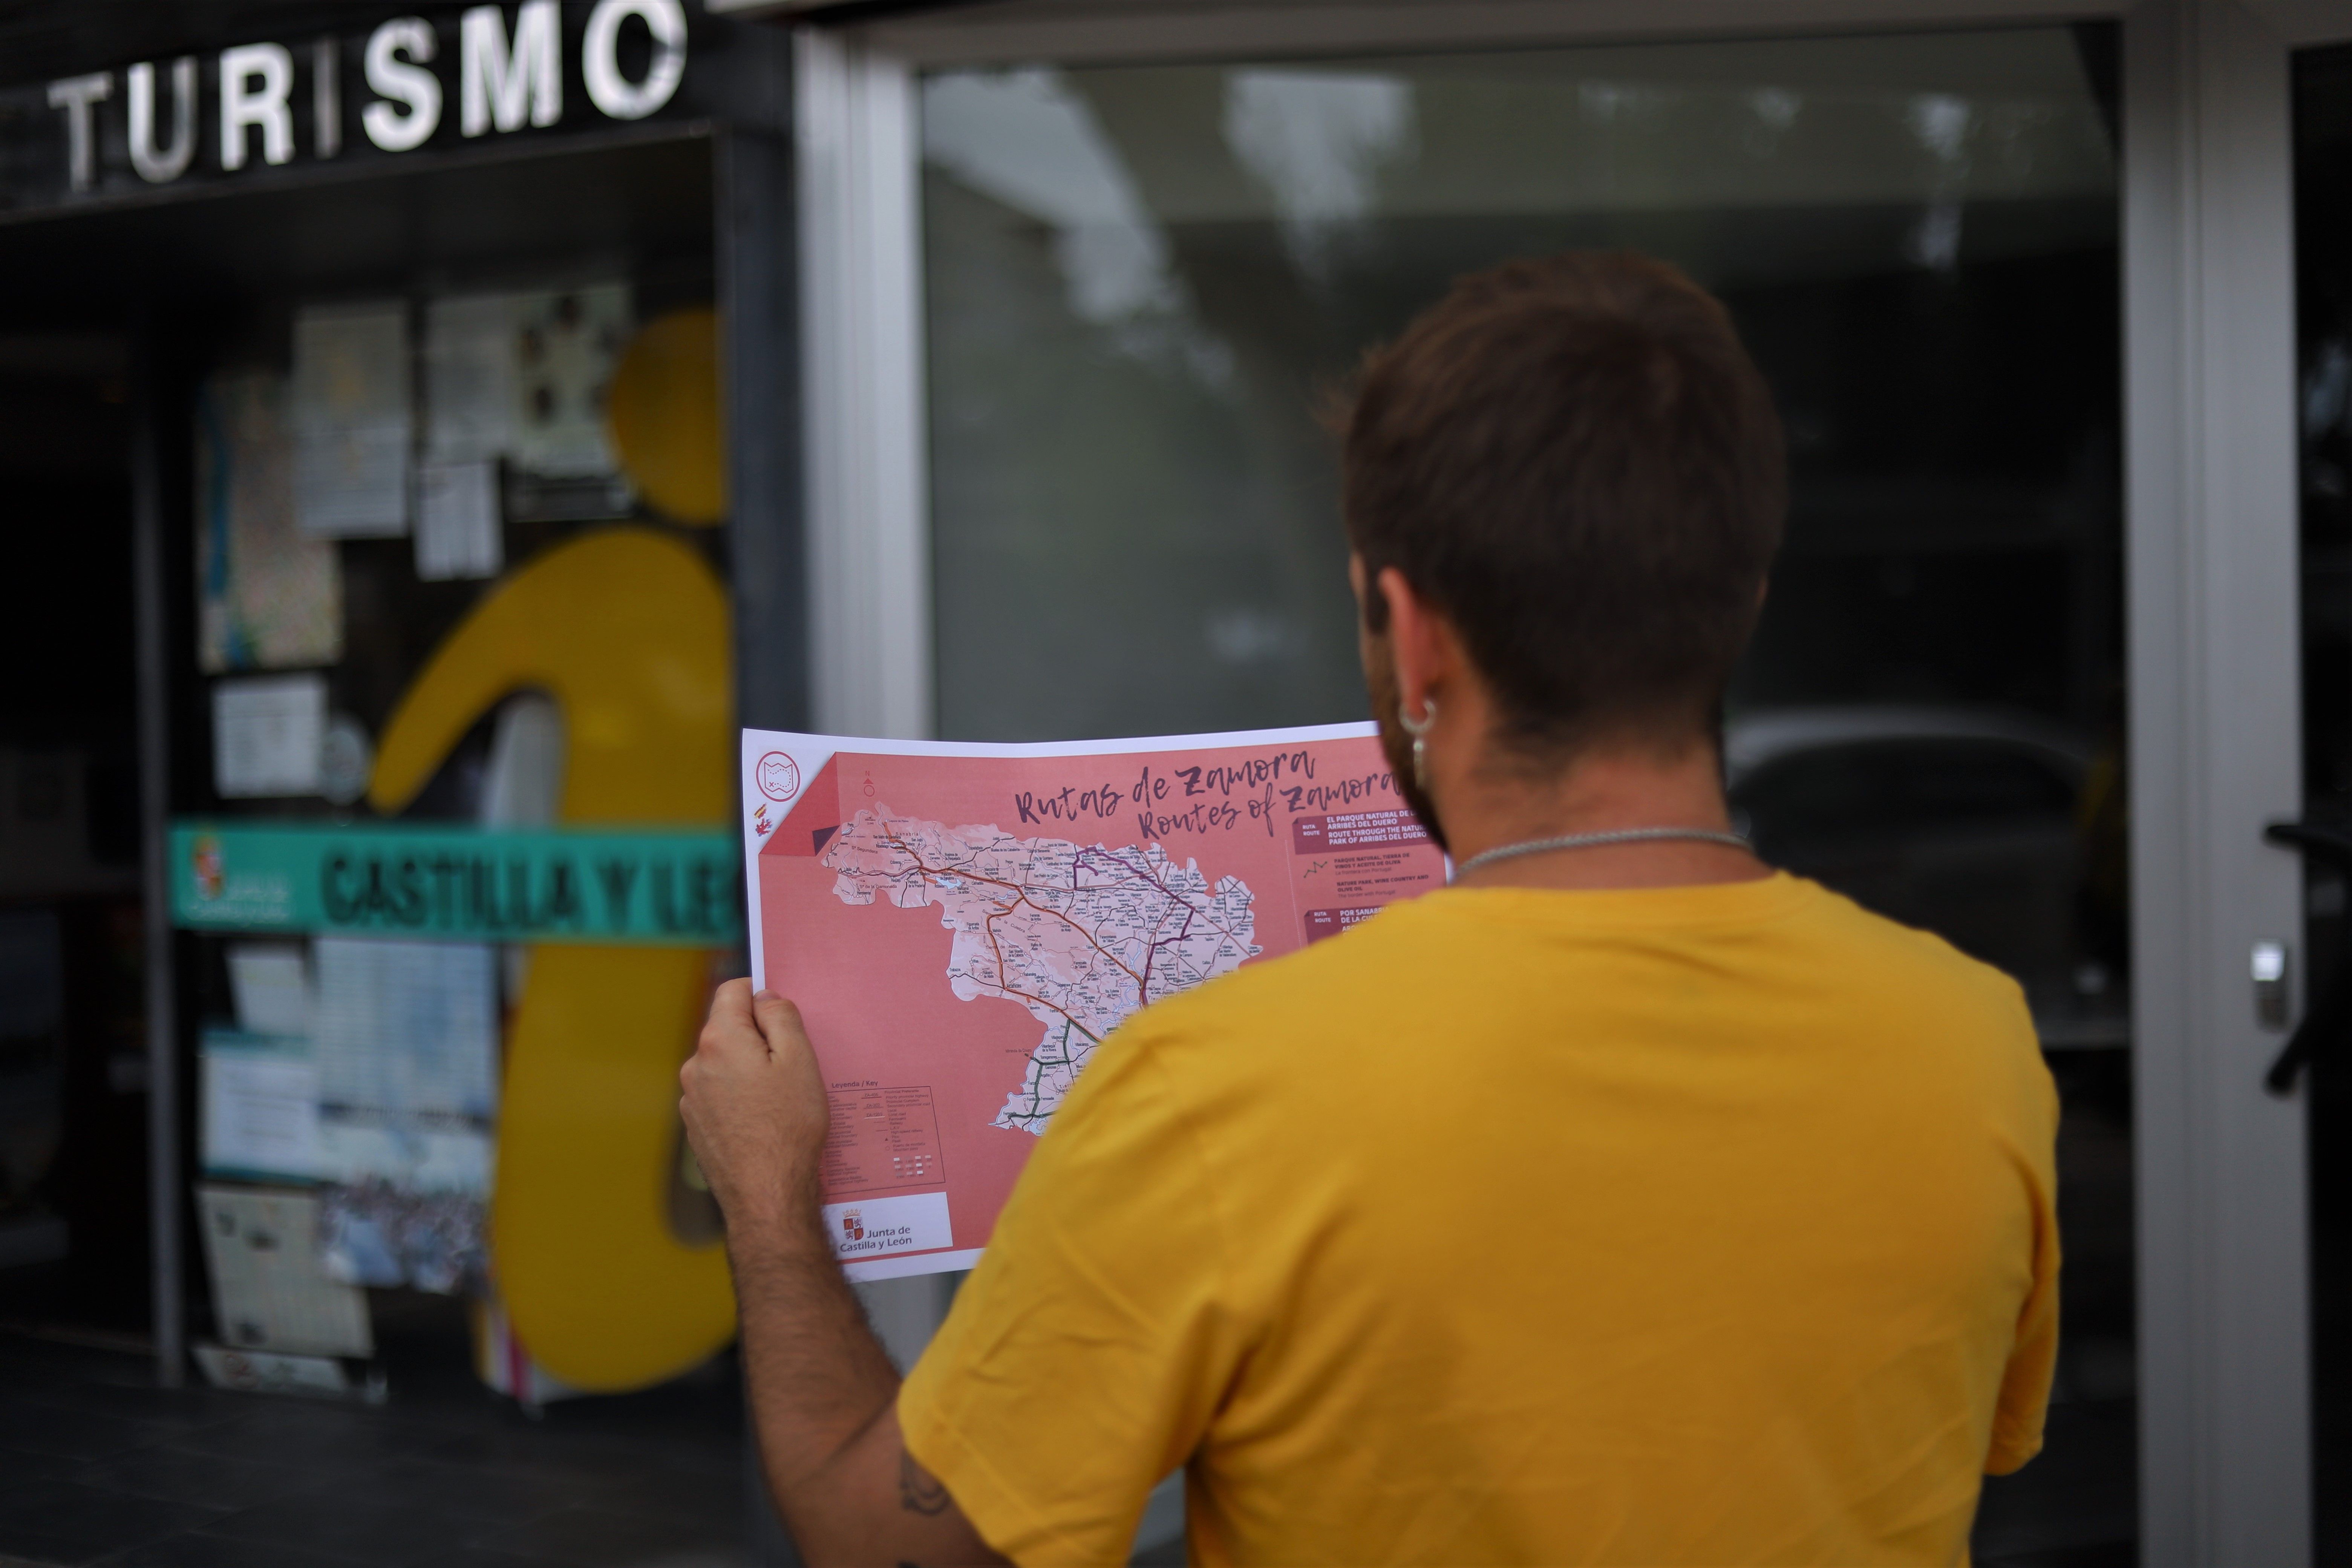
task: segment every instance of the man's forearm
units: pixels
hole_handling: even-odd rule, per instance
[[[894,1401],[899,1378],[868,1324],[827,1243],[814,1200],[808,1197],[730,1228],[729,1247],[737,1290],[747,1383],[764,1468],[780,1507],[800,1531],[823,1529],[820,1517],[839,1494],[826,1480],[831,1467]]]
[[[906,1449],[894,1408],[899,1380],[842,1275],[822,1221],[817,1173],[828,1130],[824,1089],[796,1008],[737,979],[719,987],[696,1052],[681,1068],[681,1116],[725,1216],[751,1414],[770,1488],[806,1563],[1001,1564],[943,1487]]]

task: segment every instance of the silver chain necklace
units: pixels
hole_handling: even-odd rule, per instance
[[[1568,835],[1507,844],[1486,850],[1456,865],[1452,879],[1455,880],[1485,866],[1510,858],[1553,851],[1663,840],[1691,840],[1717,844],[1743,850],[1752,849],[1748,838],[1733,833],[1689,827],[1638,827]]]

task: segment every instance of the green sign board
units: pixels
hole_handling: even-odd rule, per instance
[[[705,829],[500,828],[374,824],[343,826],[281,823],[181,822],[170,833],[173,919],[183,928],[221,931],[355,934],[495,942],[718,946],[741,939],[740,848],[730,833]]]

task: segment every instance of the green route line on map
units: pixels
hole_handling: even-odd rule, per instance
[[[1071,1028],[1079,1026],[1067,1020],[1066,1014],[1065,1029],[1058,1044],[1060,1054],[1057,1060],[1049,1062],[1043,1058],[1048,1042],[1041,1041],[1037,1051],[1032,1055],[1031,1061],[1040,1069],[1032,1077],[1041,1087],[1028,1095],[1029,1104],[1024,1110],[1015,1110],[1011,1100],[1020,1096],[1017,1089],[999,1114],[1031,1119],[1045,1119],[1052,1114],[1042,1107],[1044,1069],[1052,1067],[1076,1068],[1069,1048],[1068,1034]]]

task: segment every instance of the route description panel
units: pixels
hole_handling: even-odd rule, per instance
[[[868,1088],[830,1090],[831,1124],[824,1153],[824,1187],[829,1200],[944,1184],[933,1093],[929,1087]]]
[[[1408,809],[1385,809],[1301,818],[1293,822],[1294,852],[1341,851],[1394,845],[1417,845],[1429,843],[1429,835]]]
[[[1429,889],[1442,880],[1442,867],[1429,836],[1409,809],[1391,808],[1301,817],[1292,822],[1292,851],[1300,867],[1303,935],[1309,943],[1332,936],[1373,915],[1389,902]]]

